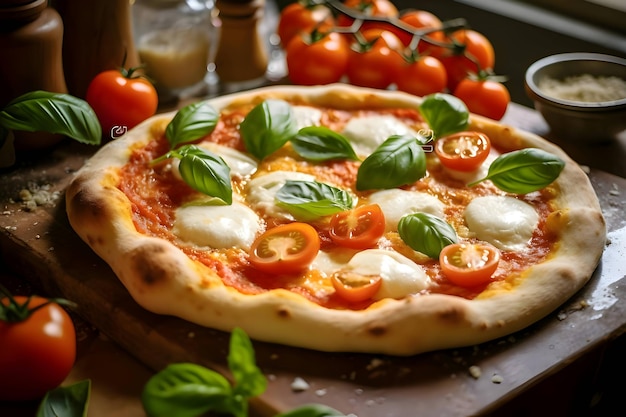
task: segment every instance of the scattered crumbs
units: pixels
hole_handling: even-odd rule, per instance
[[[491,381],[495,384],[499,384],[503,382],[504,381],[503,377],[497,374],[494,374],[491,379]]]
[[[315,391],[315,395],[319,397],[321,397],[325,396],[328,392],[329,391],[325,388],[323,388]]]
[[[481,375],[481,368],[478,366],[472,365],[474,366],[470,366],[468,370],[470,375],[475,379],[479,379]]]
[[[309,383],[302,378],[297,376],[291,384],[291,387],[292,391],[296,392],[300,392],[308,390],[310,387]]]
[[[13,213],[9,210],[5,210],[1,213],[6,216],[7,216],[12,214]]]
[[[53,247],[49,247],[48,250],[50,252],[54,251],[56,249]]]
[[[17,227],[15,226],[5,226],[5,229],[8,231],[16,231],[17,229]]]
[[[189,332],[187,335],[187,337],[191,339],[194,338],[195,338],[195,333],[193,332]]]
[[[356,388],[354,391],[357,396],[359,396],[363,394],[364,392],[365,391],[361,388]]]
[[[613,196],[619,196],[620,194],[619,188],[617,184],[613,183],[612,185],[612,189],[610,191],[609,189],[609,194]]]
[[[369,407],[377,405],[381,405],[386,401],[384,397],[378,397],[374,399],[370,399],[365,402],[365,405]]]
[[[366,367],[367,370],[370,371],[379,367],[383,365],[384,363],[385,362],[381,359],[377,358],[373,358],[370,362]]]
[[[560,322],[561,321],[565,320],[568,316],[567,312],[563,311],[562,311],[557,314],[557,318]]]
[[[58,191],[51,191],[51,185],[49,184],[40,185],[33,182],[30,182],[26,188],[22,189],[19,193],[19,199],[22,203],[23,206],[26,211],[32,211],[41,206],[54,206],[62,194]]]
[[[35,235],[35,239],[40,239],[41,237],[41,235],[37,234]]]

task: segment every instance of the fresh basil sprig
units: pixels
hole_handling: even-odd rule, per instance
[[[209,134],[214,130],[219,120],[219,113],[210,105],[206,102],[196,102],[188,105],[179,110],[167,126],[165,133],[167,139],[170,145],[170,149],[174,149],[178,145],[191,142]]]
[[[164,155],[154,160],[153,164],[169,158],[177,158],[181,160],[178,168],[182,178],[189,186],[195,190],[210,196],[218,198],[228,205],[232,204],[232,187],[230,177],[230,168],[220,156],[216,155],[209,151],[195,145],[183,145],[182,147],[168,152]]]
[[[421,114],[435,135],[435,137],[442,137],[447,135],[465,130],[469,124],[469,112],[463,101],[452,95],[443,93],[435,93],[425,97],[419,108]]]
[[[295,151],[302,157],[308,160],[315,161],[323,161],[343,159],[354,160],[359,160],[359,159],[347,138],[340,134],[326,127],[320,126],[311,126],[300,129],[298,132],[290,141]]]
[[[5,128],[0,130],[0,146],[5,142],[8,129],[31,132],[42,131],[67,136],[79,142],[92,145],[100,145],[102,133],[101,126],[95,113],[91,107],[86,101],[67,94],[55,93],[44,91],[34,91],[25,94],[13,100],[0,111],[0,125]]]
[[[353,206],[353,199],[350,193],[342,189],[323,183],[315,181],[302,181],[288,180],[278,191],[276,195],[276,199],[279,205],[287,210],[297,218],[303,220],[312,220],[339,212],[351,209]]]
[[[91,380],[84,380],[65,387],[59,387],[47,392],[39,406],[36,417],[87,417],[88,405],[90,397]]]
[[[518,194],[525,194],[542,189],[549,185],[556,180],[565,166],[565,162],[556,156],[548,152],[535,148],[527,148],[503,154],[494,160],[490,166],[486,177],[467,185],[470,187],[486,180],[491,180],[496,187],[506,192]]]
[[[414,213],[402,217],[398,225],[398,231],[401,238],[409,247],[434,259],[438,259],[441,251],[444,247],[457,242],[457,234],[453,227],[441,218],[427,213]]]
[[[384,142],[371,154],[363,161],[357,173],[356,189],[360,191],[375,189],[389,189],[412,183],[422,178],[426,172],[426,158],[422,147],[424,141],[414,136],[406,135],[393,135]]]
[[[295,136],[298,131],[291,106],[285,101],[276,99],[268,99],[254,107],[240,124],[241,137],[248,152],[261,160],[280,148],[288,141]]]
[[[234,381],[233,386],[223,375],[199,365],[188,363],[172,364],[152,377],[145,386],[142,395],[143,408],[150,417],[163,417],[167,416],[188,417],[196,417],[210,411],[221,413],[228,413],[236,417],[248,417],[248,399],[259,395],[264,392],[267,386],[267,380],[255,363],[254,349],[250,340],[243,330],[236,328],[231,335],[228,362]]]

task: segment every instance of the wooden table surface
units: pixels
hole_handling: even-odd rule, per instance
[[[612,386],[604,383],[609,377],[624,369],[622,349],[626,324],[626,273],[623,260],[626,254],[626,173],[625,169],[626,137],[603,146],[561,145],[580,163],[589,167],[590,178],[601,202],[609,227],[610,243],[590,283],[566,304],[540,322],[510,337],[469,348],[447,350],[406,358],[387,357],[379,355],[328,354],[255,342],[258,363],[270,380],[267,392],[255,404],[259,415],[269,415],[304,403],[319,402],[362,417],[408,417],[407,411],[422,416],[513,415],[533,415],[570,416],[583,409],[591,416],[591,404],[597,403],[601,393],[611,394]],[[0,218],[0,256],[2,269],[10,268],[15,274],[0,274],[0,279],[15,288],[29,289],[31,284],[51,295],[60,295],[79,302],[77,321],[80,325],[79,359],[66,383],[86,378],[93,379],[93,392],[89,416],[144,416],[138,399],[142,386],[153,372],[172,362],[191,361],[223,370],[227,344],[227,335],[173,318],[152,315],[135,304],[107,267],[73,232],[67,222],[63,202],[26,211],[18,198],[19,191],[33,182],[62,194],[71,176],[94,150],[72,143],[64,143],[45,159],[22,164],[0,176],[0,199],[3,209]],[[503,122],[550,138],[546,125],[536,111],[512,104]],[[34,404],[2,404],[0,416],[34,415]],[[291,384],[297,376],[310,383],[310,389],[300,392],[291,390]],[[482,370],[479,378],[471,377],[469,366],[477,366]]]

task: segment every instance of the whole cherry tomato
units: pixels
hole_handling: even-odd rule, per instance
[[[411,62],[403,62],[398,71],[395,83],[398,90],[419,96],[424,96],[435,93],[444,91],[447,85],[447,74],[444,66],[438,59],[431,56],[419,56]]]
[[[469,111],[496,120],[500,120],[506,112],[510,99],[510,94],[507,88],[501,83],[497,81],[486,79],[483,80],[479,79],[466,78],[460,82],[454,91],[454,95],[463,101],[466,105]]]
[[[457,285],[464,287],[472,287],[487,284],[496,270],[500,260],[500,253],[498,249],[486,243],[457,243],[444,247],[440,254],[439,260],[443,274],[452,282]]]
[[[316,230],[307,223],[294,222],[275,227],[270,229],[257,238],[251,246],[249,259],[251,264],[260,271],[275,274],[286,274],[299,272],[307,268],[314,260],[320,250],[320,240]]]
[[[433,47],[428,49],[432,55],[437,57],[444,65],[446,69],[448,77],[448,89],[453,92],[460,81],[468,77],[469,74],[477,74],[482,71],[494,68],[495,62],[495,52],[492,44],[485,36],[475,30],[467,29],[454,31],[445,41],[455,46],[448,48]]]
[[[147,80],[135,75],[135,69],[123,70],[107,70],[96,75],[88,87],[86,94],[86,100],[94,110],[102,126],[103,133],[112,137],[118,136],[125,131],[134,127],[141,122],[155,114],[158,106],[158,97],[155,87]]]
[[[39,399],[62,383],[73,367],[76,356],[76,336],[73,322],[65,310],[56,303],[41,297],[32,297],[17,296],[0,299],[0,373],[0,400],[18,401]]]
[[[307,85],[317,85],[338,82],[345,73],[348,63],[349,47],[344,36],[336,32],[323,33],[315,30],[310,34],[303,34],[293,37],[286,48],[286,62],[290,79],[294,84]]]
[[[309,6],[305,3],[297,1],[286,6],[281,12],[277,29],[277,33],[283,46],[288,45],[289,41],[296,35],[302,32],[308,32],[320,24],[334,25],[334,21],[330,9],[324,6],[319,5],[315,6]]]
[[[394,80],[398,78],[397,72],[404,62],[401,54],[401,50],[403,46],[397,36],[391,32],[382,29],[372,28],[362,32],[362,40],[353,44],[349,51],[349,57],[346,70],[346,74],[349,82],[354,85],[365,87],[384,89],[388,87]]]
[[[404,23],[416,30],[421,30],[436,29],[442,27],[442,21],[437,16],[430,12],[423,10],[411,10],[401,14],[400,20]],[[404,31],[398,31],[401,32],[398,36],[404,45],[408,46],[411,42],[413,37],[414,36]],[[423,37],[437,41],[443,41],[444,37],[443,32],[435,31]],[[418,43],[418,50],[423,51],[428,47],[428,42],[423,40]]]
[[[389,0],[346,0],[342,4],[358,13],[368,16],[382,17],[397,18],[399,14],[398,10],[394,4]],[[340,14],[337,18],[337,25],[341,27],[349,27],[353,24],[354,19],[344,14]],[[388,29],[389,25],[382,22],[364,22],[361,26],[360,30],[365,30],[369,28],[377,28]]]

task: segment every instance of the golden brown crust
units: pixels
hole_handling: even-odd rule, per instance
[[[502,148],[539,147],[557,155],[568,163],[555,184],[557,211],[548,218],[548,229],[559,235],[557,249],[546,261],[527,270],[514,287],[488,289],[474,300],[439,294],[411,296],[398,300],[384,299],[363,310],[335,310],[321,307],[292,292],[280,289],[248,296],[223,284],[219,278],[206,267],[190,260],[180,249],[165,241],[138,233],[132,224],[130,204],[122,192],[115,188],[115,168],[127,163],[129,146],[147,140],[153,125],[171,119],[172,113],[149,119],[122,138],[108,144],[79,171],[66,192],[68,216],[72,226],[84,241],[108,263],[135,300],[146,309],[159,314],[171,314],[201,325],[228,331],[236,326],[241,327],[252,337],[261,340],[327,351],[348,351],[410,355],[431,350],[476,344],[509,334],[530,325],[557,308],[583,286],[591,276],[600,258],[606,238],[605,226],[598,201],[586,175],[561,149],[534,135],[478,117],[472,117],[472,127],[484,131]],[[256,103],[267,97],[281,97],[319,105],[345,106],[349,108],[372,107],[417,106],[420,99],[400,93],[374,91],[340,85],[325,87],[275,87],[223,97],[210,101],[216,109],[241,103]]]

